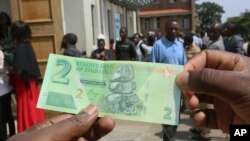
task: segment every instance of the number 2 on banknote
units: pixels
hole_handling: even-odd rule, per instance
[[[77,93],[76,98],[81,99],[82,99],[83,94],[83,90],[81,89],[77,89]]]
[[[67,60],[59,59],[58,59],[56,63],[56,66],[63,66],[62,69],[61,69],[52,76],[52,82],[62,84],[67,84],[69,83],[69,79],[66,77],[68,73],[69,73],[71,69],[71,65]]]
[[[171,120],[171,117],[172,109],[168,107],[165,107],[164,110],[166,113],[163,118],[169,120]]]

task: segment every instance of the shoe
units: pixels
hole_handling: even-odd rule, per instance
[[[199,135],[193,135],[195,136],[191,136],[192,141],[193,140],[202,141],[211,141],[211,137],[205,138]]]
[[[189,131],[194,134],[200,134],[201,132],[201,131],[195,128],[190,128]]]

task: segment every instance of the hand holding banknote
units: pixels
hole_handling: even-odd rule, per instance
[[[77,115],[73,116],[69,114],[65,114],[54,117],[50,119],[48,119],[40,123],[35,125],[24,132],[16,135],[7,140],[10,141],[56,141],[54,140],[61,141],[70,141],[74,140],[81,141],[96,141],[110,132],[111,132],[115,125],[115,124],[112,118],[108,117],[104,117],[97,120],[98,112],[97,108],[93,105],[89,105],[89,106],[79,113]]]
[[[179,121],[179,109],[181,92],[175,82],[175,78],[178,73],[182,71],[183,67],[175,65],[160,64],[124,61],[103,61],[81,58],[70,57],[51,54],[48,63],[38,102],[38,107],[41,108],[69,113],[78,113],[82,107],[84,107],[91,103],[96,105],[100,111],[100,116],[108,115],[114,118],[128,120],[177,125]]]
[[[187,103],[189,108],[192,112],[192,118],[197,125],[200,126],[212,128],[219,128],[225,132],[229,132],[229,124],[250,124],[250,86],[249,88],[250,81],[250,77],[249,73],[250,69],[250,59],[247,57],[230,53],[208,50],[199,54],[189,61],[185,66],[184,72],[177,76],[177,82],[184,91],[187,98]],[[214,105],[214,109],[199,109],[199,104],[203,102],[210,103]]]

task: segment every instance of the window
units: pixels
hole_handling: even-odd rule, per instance
[[[150,28],[150,19],[144,19],[144,30],[149,30]]]
[[[95,44],[95,33],[94,35],[95,31],[95,27],[94,16],[94,5],[91,5],[91,16],[92,20],[91,18],[92,22],[92,26],[93,38],[93,44]]]
[[[104,6],[103,1],[99,1],[100,3],[100,19],[101,23],[100,21],[101,27],[101,33],[104,33],[104,28],[103,30],[104,27],[102,26],[104,26],[102,21],[104,21],[104,18],[102,17],[106,16],[104,14]]]
[[[160,29],[161,27],[160,17],[157,17],[156,20],[156,29]]]
[[[181,23],[182,27],[182,28],[187,29],[185,28],[190,28],[190,20],[188,16],[183,16],[182,19]]]
[[[176,3],[178,1],[176,0],[169,0],[170,3]]]
[[[168,16],[168,20],[177,20],[177,17],[172,15],[173,16]]]
[[[114,26],[113,23],[112,14],[111,10],[107,10],[108,22],[109,27],[108,25],[109,36],[110,38],[114,38],[113,29],[112,27]]]

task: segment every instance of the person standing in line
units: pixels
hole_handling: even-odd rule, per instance
[[[207,36],[205,31],[201,31],[200,33],[202,41],[202,46],[201,50],[203,50],[207,48],[211,41],[210,40],[208,36]]]
[[[188,35],[184,37],[184,44],[183,42],[185,50],[185,51],[187,58],[187,60],[190,60],[193,56],[201,51],[202,50],[198,47],[196,45],[193,41],[193,39],[192,35]]]
[[[9,47],[11,43],[10,32],[11,21],[10,18],[7,13],[3,12],[0,12],[0,43],[3,47],[4,44],[4,48],[8,48]]]
[[[134,43],[129,40],[127,36],[128,36],[127,28],[125,27],[121,27],[120,32],[121,41],[118,41],[116,44],[116,59],[119,60],[129,60],[134,61],[136,58],[136,52]]]
[[[73,33],[69,33],[65,35],[64,36],[61,44],[61,48],[64,49],[63,55],[74,57],[81,57],[82,55],[82,54],[76,47],[77,40],[77,36]]]
[[[239,31],[239,25],[232,23],[231,23],[227,25],[226,30],[226,34],[228,37],[229,38],[226,50],[227,51],[240,54],[243,55],[245,55],[245,52],[243,47],[244,41],[240,34],[238,33]]]
[[[223,38],[221,34],[222,32],[222,25],[220,23],[216,23],[211,26],[209,36],[208,34],[210,41],[211,39],[211,43],[208,45],[207,49],[220,50],[224,51],[225,49]]]
[[[13,76],[15,92],[16,92],[17,106],[17,122],[18,132],[21,132],[28,128],[34,124],[41,121],[45,118],[43,109],[37,109],[36,107],[38,99],[39,93],[38,84],[38,80],[41,76],[41,75],[33,48],[30,40],[32,35],[31,30],[28,24],[27,24],[22,21],[14,22],[11,28],[11,34],[15,45],[14,56],[13,70],[14,76]]]
[[[135,44],[136,56],[136,61],[142,61],[145,56],[144,57],[144,53],[141,46],[143,42],[140,38],[140,37],[139,33],[136,33],[134,34],[132,40],[133,38],[133,43]]]
[[[250,42],[250,34],[245,37],[245,41],[243,45],[243,48],[246,54],[244,55],[249,56],[248,51],[248,46]]]
[[[189,33],[193,36],[193,40],[196,45],[197,46],[201,48],[202,48],[202,43],[203,45],[202,39],[198,36],[199,35],[194,32],[196,31],[191,31],[191,33]]]
[[[109,49],[105,49],[105,36],[103,34],[99,34],[97,38],[97,44],[98,48],[96,50],[92,51],[91,56],[90,58],[94,59],[103,60],[113,60],[114,58],[111,51]]]
[[[206,49],[213,50],[219,50],[224,51],[225,49],[223,38],[221,34],[222,32],[222,25],[220,23],[216,23],[211,26],[210,31],[208,35],[211,42]],[[197,128],[190,128],[190,130],[193,134],[193,136],[191,138],[194,140],[208,141],[211,140],[210,134],[211,132],[210,128],[203,128],[205,127],[200,128],[196,127]],[[206,103],[200,103],[199,108],[202,109],[213,109],[213,107]]]
[[[11,38],[10,32],[11,28],[11,22],[10,18],[7,13],[3,12],[0,12],[0,44],[2,52],[4,53],[5,63],[7,66],[7,67],[12,65],[13,63],[13,55],[14,49],[13,42]]]
[[[109,48],[112,53],[112,54],[114,58],[115,59],[116,59],[115,46],[115,44],[114,39],[110,39],[109,42]]]
[[[4,56],[3,52],[0,49],[0,141],[2,141],[6,140],[8,136],[7,133],[7,124],[8,122],[9,132],[9,136],[11,136],[15,134],[15,128],[14,119],[12,114],[11,105],[11,101],[12,87],[10,84],[10,80],[8,75],[8,71],[5,65]]]
[[[145,57],[143,59],[144,62],[150,62],[151,60],[151,54],[154,42],[155,42],[155,38],[153,36],[149,35],[147,35],[144,40],[144,44],[143,42],[141,46],[144,53],[145,53]]]
[[[156,41],[153,47],[151,54],[151,62],[162,63],[173,64],[180,65],[184,65],[186,62],[187,61],[184,48],[182,43],[177,39],[178,35],[179,28],[179,24],[177,21],[173,20],[168,22],[167,22],[165,26],[165,33],[166,35],[160,39]],[[178,126],[164,125],[162,125],[163,129],[163,141],[174,141],[175,139],[175,134]]]
[[[6,128],[7,130],[6,123],[7,123],[9,131],[9,136],[11,136],[15,134],[15,127],[14,118],[12,114],[11,103],[12,86],[10,84],[10,77],[9,69],[11,65],[13,62],[13,49],[12,42],[10,34],[11,22],[10,18],[8,14],[4,12],[0,12],[0,50],[1,54],[0,61],[0,96],[0,125],[0,140],[5,140],[1,138],[5,138],[7,134],[6,133]]]

